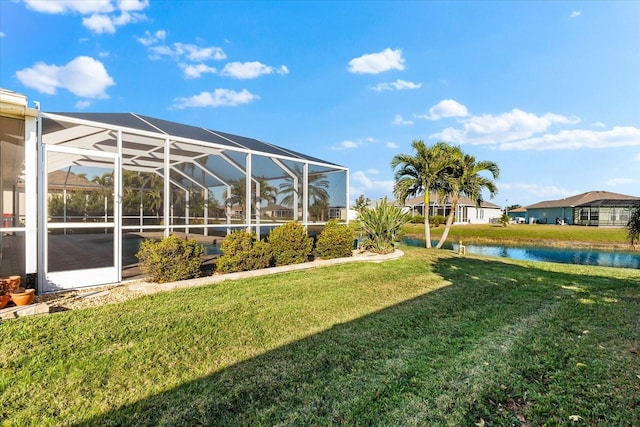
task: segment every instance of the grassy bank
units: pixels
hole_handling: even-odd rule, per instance
[[[483,421],[489,425],[566,425],[573,419],[589,425],[639,425],[640,271],[454,256],[451,252],[405,248],[405,258],[378,264],[349,264],[165,293],[97,308],[3,322],[0,352],[0,423],[8,425],[381,425],[472,425]]]
[[[448,241],[455,241],[462,240],[467,243],[482,242],[495,242],[519,244],[532,244],[552,246],[583,245],[588,246],[609,247],[614,249],[633,250],[627,239],[627,230],[620,228],[609,228],[528,224],[511,224],[506,227],[493,224],[468,224],[466,225],[454,225],[449,233]],[[420,224],[408,224],[402,230],[408,236],[424,237],[424,226]],[[440,238],[444,230],[444,225],[431,229],[432,238],[436,240]]]

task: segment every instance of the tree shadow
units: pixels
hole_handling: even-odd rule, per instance
[[[474,398],[464,396],[478,370],[492,371],[483,364],[495,357],[501,357],[509,340],[503,336],[512,326],[545,310],[563,298],[573,298],[571,287],[583,286],[582,276],[513,265],[506,268],[504,262],[474,258],[445,257],[433,266],[434,272],[451,285],[351,321],[335,325],[327,330],[280,347],[198,379],[89,419],[76,425],[330,425],[446,424],[456,417],[464,424],[477,421]],[[593,293],[605,295],[631,285],[623,280],[595,276],[588,286]],[[488,381],[500,382],[500,377]]]

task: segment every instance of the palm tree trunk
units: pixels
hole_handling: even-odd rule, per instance
[[[425,240],[425,248],[431,248],[431,236],[430,232],[429,213],[429,195],[427,190],[424,197],[424,218]]]
[[[450,212],[448,216],[447,222],[441,238],[436,247],[437,249],[441,249],[445,242],[448,236],[453,220],[459,198],[458,194],[452,198],[452,206]]]

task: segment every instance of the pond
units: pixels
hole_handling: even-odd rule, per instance
[[[523,260],[599,266],[640,269],[640,252],[609,251],[596,249],[584,249],[529,246],[519,246],[467,244],[466,249],[467,253]],[[401,242],[409,246],[424,247],[424,239],[404,238]],[[446,242],[443,248],[458,251],[458,244]]]

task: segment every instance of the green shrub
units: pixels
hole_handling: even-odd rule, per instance
[[[364,209],[360,214],[361,231],[365,236],[365,240],[362,247],[373,252],[383,254],[394,252],[395,243],[399,241],[400,237],[401,227],[405,224],[410,221],[411,214],[406,212],[395,206],[389,205],[386,197],[373,208]]]
[[[339,223],[335,220],[331,220],[325,224],[324,229],[318,237],[316,244],[316,251],[320,257],[326,259],[346,257],[352,256],[353,250],[353,242],[355,238],[355,233],[353,229],[344,224]]]
[[[276,266],[294,264],[308,262],[313,246],[313,239],[308,236],[304,226],[294,221],[290,221],[282,225],[271,230],[268,239],[273,252],[273,257]]]
[[[270,267],[272,262],[272,253],[270,245],[266,242],[257,240],[255,233],[242,230],[227,235],[223,240],[221,244],[221,249],[223,253],[216,261],[216,271],[224,273],[255,270]]]
[[[441,225],[446,223],[446,217],[442,215],[434,215],[429,217],[429,221],[432,226],[437,227]]]
[[[194,240],[189,240],[181,239],[176,236],[169,236],[159,241],[149,239],[143,241],[137,254],[136,255],[139,261],[139,266],[142,272],[151,276],[150,281],[161,283],[182,280],[199,277],[201,273],[200,269],[204,259],[204,249],[203,245]]]
[[[416,224],[424,224],[424,220],[425,220],[424,216],[419,214],[416,214],[411,217],[411,223]]]

